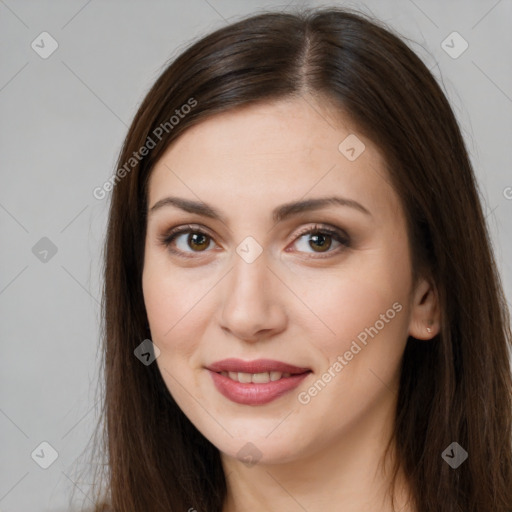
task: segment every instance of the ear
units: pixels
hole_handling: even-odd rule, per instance
[[[430,279],[420,278],[412,295],[413,299],[411,306],[411,314],[409,328],[409,335],[420,340],[428,340],[434,338],[440,331],[440,310],[438,294],[435,286]]]

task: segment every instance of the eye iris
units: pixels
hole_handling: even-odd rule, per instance
[[[315,252],[323,252],[327,251],[330,247],[331,246],[330,235],[325,235],[320,233],[316,233],[314,234],[310,234],[311,238],[309,242],[310,246],[314,249],[316,249],[320,248],[321,250]],[[318,243],[320,245],[312,245],[311,242],[316,243],[314,244]],[[326,238],[329,239],[329,242],[326,242]]]
[[[201,251],[207,248],[209,244],[207,235],[200,233],[191,233],[188,237],[188,242],[190,247],[193,248],[192,244]]]

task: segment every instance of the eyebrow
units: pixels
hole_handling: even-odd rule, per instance
[[[310,211],[321,209],[330,206],[342,206],[352,208],[368,216],[372,216],[371,212],[361,204],[354,200],[337,196],[331,196],[291,202],[281,205],[275,208],[272,212],[272,217],[274,222],[279,222],[298,214]],[[220,221],[227,225],[227,220],[221,212],[209,204],[199,201],[175,197],[166,197],[156,202],[149,210],[150,215],[162,208],[168,206],[174,206],[187,212],[196,214]]]

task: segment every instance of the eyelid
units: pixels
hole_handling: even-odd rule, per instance
[[[350,238],[346,231],[342,229],[328,224],[320,223],[313,223],[313,226],[308,226],[293,235],[294,236],[293,241],[302,236],[309,233],[320,232],[325,233],[342,238],[348,243]]]

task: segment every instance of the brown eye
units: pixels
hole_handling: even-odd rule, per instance
[[[183,226],[185,227],[175,229],[160,238],[161,243],[171,251],[176,254],[188,257],[194,253],[206,252],[213,240],[210,235],[198,228],[191,226]]]
[[[312,234],[309,243],[310,247],[316,250],[318,247],[319,251],[316,252],[326,252],[330,248],[332,243],[332,239],[331,235],[327,234],[317,233],[319,234]]]
[[[194,249],[201,251],[205,250],[209,244],[209,236],[201,232],[189,233],[187,240],[188,246]]]
[[[342,231],[337,229],[333,229],[319,225],[317,225],[300,233],[294,244],[297,249],[301,252],[312,253],[325,253],[329,256],[329,253],[338,253],[337,249],[340,247],[350,247],[350,238]],[[334,243],[334,248],[332,251],[333,245]]]

